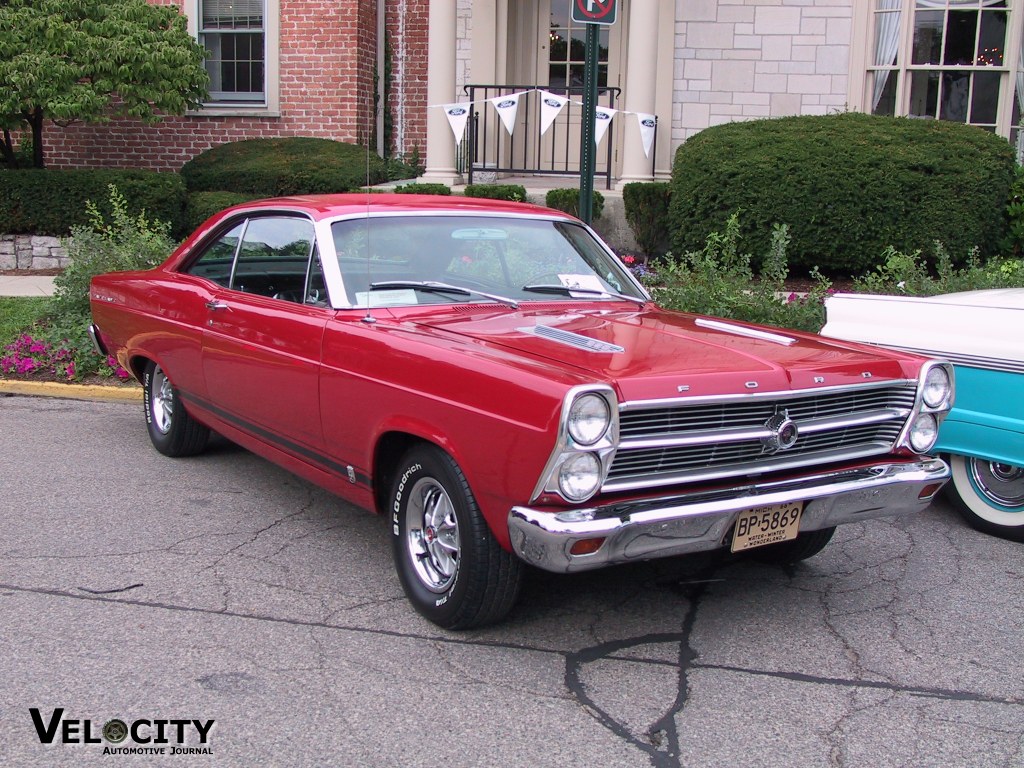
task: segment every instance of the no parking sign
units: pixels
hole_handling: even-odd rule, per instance
[[[585,24],[596,24],[611,25],[616,22],[619,0],[572,0],[571,18],[575,22]]]

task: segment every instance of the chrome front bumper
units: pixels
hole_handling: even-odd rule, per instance
[[[947,465],[940,459],[925,459],[908,463],[890,463],[806,476],[797,479],[747,485],[677,496],[629,501],[584,509],[561,511],[515,507],[510,511],[508,521],[513,550],[527,563],[553,572],[574,572],[618,564],[717,549],[727,544],[727,537],[739,513],[754,506],[801,501],[805,502],[799,531],[810,531],[877,517],[900,515],[924,509],[951,474]],[[569,551],[577,541],[605,537],[602,546],[593,554],[575,555]]]

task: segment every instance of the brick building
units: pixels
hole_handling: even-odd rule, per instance
[[[583,28],[569,18],[572,1],[593,7],[591,0],[183,0],[190,28],[211,53],[207,63],[213,82],[209,105],[195,113],[147,126],[130,121],[47,129],[50,167],[125,166],[173,169],[208,147],[245,137],[310,135],[360,143],[373,139],[397,156],[421,155],[431,180],[455,181],[472,169],[571,174],[578,171],[578,86],[582,84]],[[1024,0],[619,0],[618,21],[600,32],[602,103],[618,111],[599,151],[599,168],[616,182],[669,177],[673,149],[701,129],[726,121],[847,110],[971,122],[1016,142],[1024,84],[1021,55]],[[457,150],[442,104],[471,102],[474,149]],[[572,101],[542,137],[538,89],[565,94]],[[503,130],[487,98],[524,93],[512,135]],[[656,141],[647,154],[636,115],[658,115]],[[387,107],[374,113],[375,98]]]

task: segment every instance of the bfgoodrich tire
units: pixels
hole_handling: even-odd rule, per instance
[[[982,532],[1017,541],[1024,541],[1024,467],[998,462],[990,462],[979,458],[959,455],[948,455],[952,478],[947,488],[958,511],[971,526]]]
[[[440,627],[455,630],[469,629],[500,621],[510,611],[518,596],[523,565],[514,555],[502,549],[488,528],[462,471],[450,456],[434,446],[422,445],[410,450],[400,463],[390,492],[393,552],[396,569],[406,595],[418,612]]]
[[[835,531],[834,527],[799,534],[795,539],[750,550],[750,556],[762,562],[785,565],[803,561],[819,553],[830,541]]]
[[[153,362],[148,362],[143,375],[143,388],[145,417],[151,442],[160,453],[172,457],[190,456],[202,452],[206,447],[209,437],[209,429],[192,418],[181,401],[177,391],[160,366]]]

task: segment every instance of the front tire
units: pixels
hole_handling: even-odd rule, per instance
[[[953,454],[948,456],[953,480],[947,487],[959,512],[970,525],[979,531],[1016,541],[1024,541],[1024,467],[1001,462],[992,462],[974,457]]]
[[[392,538],[395,566],[406,595],[418,612],[438,626],[453,630],[469,629],[500,621],[510,611],[518,596],[523,565],[515,556],[501,547],[489,530],[462,471],[450,456],[434,446],[420,445],[410,450],[401,461],[392,486],[389,506],[392,517]]]
[[[209,437],[209,429],[192,418],[181,401],[178,392],[160,366],[150,361],[146,366],[143,376],[143,396],[146,421],[151,442],[160,453],[172,457],[183,457],[197,454],[205,450]]]
[[[759,561],[772,564],[785,565],[793,564],[807,559],[819,553],[830,541],[835,531],[835,527],[831,527],[800,534],[794,539],[753,549],[749,551],[750,556]]]

